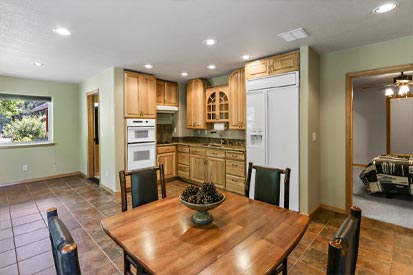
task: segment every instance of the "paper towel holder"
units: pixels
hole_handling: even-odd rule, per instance
[[[218,131],[222,131],[227,129],[227,123],[214,123],[214,130]]]

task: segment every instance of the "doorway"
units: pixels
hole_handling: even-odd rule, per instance
[[[365,136],[378,134],[366,129],[369,127],[359,127],[353,124],[358,118],[353,116],[353,111],[357,110],[357,106],[354,105],[354,91],[353,86],[358,79],[363,78],[372,78],[376,80],[384,75],[391,74],[400,74],[400,72],[413,71],[413,65],[409,65],[405,65],[373,70],[351,73],[346,74],[346,210],[349,210],[351,206],[354,203],[353,196],[354,189],[357,189],[357,185],[355,186],[353,181],[358,180],[358,173],[354,171],[362,170],[371,159],[367,160],[367,158],[363,159],[364,155],[360,155],[357,149],[360,143],[353,139],[353,131],[363,128]],[[373,142],[369,142],[369,150],[376,146],[380,147],[380,154],[393,153],[390,149],[390,130],[389,99],[383,101],[385,106],[382,109],[384,113],[379,113],[373,106],[372,98],[368,99],[366,94],[365,101],[370,100],[369,111],[373,114],[375,121],[370,121],[370,123],[380,123],[382,127],[380,131],[381,134],[380,145],[376,138]],[[382,89],[380,92],[384,95],[385,89]],[[359,155],[354,155],[354,148]],[[369,126],[365,120],[365,125]],[[366,85],[370,87],[375,85]],[[365,139],[369,141],[372,139]]]
[[[98,184],[99,184],[100,180],[100,148],[99,141],[100,125],[99,120],[100,114],[99,109],[99,91],[95,90],[87,94],[87,101],[88,123],[88,166],[87,177],[91,180]]]

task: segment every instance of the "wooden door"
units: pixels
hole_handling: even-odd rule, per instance
[[[141,109],[141,113],[140,117],[145,118],[156,118],[156,80],[154,76],[144,75],[140,76],[142,80],[139,87],[139,98],[141,102],[140,105]]]
[[[174,82],[166,82],[165,87],[165,95],[164,104],[168,106],[177,106],[178,108],[179,102],[179,97],[178,88],[178,84]]]
[[[194,90],[192,106],[193,110],[193,121],[195,126],[193,127],[196,129],[207,129],[206,120],[205,98],[205,90],[206,88],[204,82],[200,79],[195,79],[194,82],[194,86],[193,90]]]
[[[158,156],[158,161],[157,159],[158,165],[163,163],[164,167],[164,174],[165,178],[171,178],[176,176],[176,153],[174,152],[170,152],[172,153],[167,153],[159,155]]]
[[[139,75],[134,73],[129,72],[125,72],[124,77],[124,102],[125,114],[124,112],[125,117],[140,117],[141,113],[140,103],[141,104],[139,97],[139,90],[141,85]]]
[[[217,187],[221,188],[225,188],[225,159],[213,158],[208,157],[207,160],[207,169],[206,167],[207,173],[207,181],[209,182],[213,182],[216,186]]]
[[[190,158],[190,179],[195,182],[201,183],[205,181],[206,181],[207,177],[206,176],[206,158],[203,156],[191,155]]]
[[[187,95],[186,93],[187,100],[187,128],[194,128],[193,110],[193,106],[194,88],[194,80],[190,80],[187,84]]]
[[[229,82],[229,125],[229,129],[245,129],[246,113],[245,107],[246,103],[246,89],[245,72],[244,67],[240,69],[236,70],[230,75]]]
[[[161,80],[156,80],[156,105],[164,105],[165,103],[165,82]]]

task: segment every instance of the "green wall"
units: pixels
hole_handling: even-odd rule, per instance
[[[100,169],[101,173],[100,184],[115,192],[119,190],[119,186],[118,171],[123,170],[124,142],[123,115],[123,69],[112,67],[88,79],[80,84],[79,95],[80,129],[80,170],[83,174],[87,174],[87,106],[86,102],[87,98],[86,94],[99,89],[100,141]]]
[[[322,203],[339,208],[344,210],[345,206],[345,108],[345,77],[346,73],[413,63],[413,36],[407,37],[340,51],[324,54],[321,57],[321,103],[320,108],[321,122],[321,199]]]
[[[17,147],[9,148],[0,148],[0,186],[5,184],[22,181],[76,172],[80,169],[79,165],[80,151],[78,139],[79,125],[78,86],[77,84],[62,83],[4,76],[0,76],[0,93],[11,93],[31,95],[48,96],[52,97],[53,107],[53,128],[55,145],[45,146],[34,146],[21,148]],[[22,171],[22,164],[28,164],[28,171]]]

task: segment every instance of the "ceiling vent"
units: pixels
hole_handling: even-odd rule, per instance
[[[284,39],[285,41],[290,42],[300,39],[306,38],[309,37],[308,33],[306,32],[304,28],[300,28],[293,30],[276,35]]]

